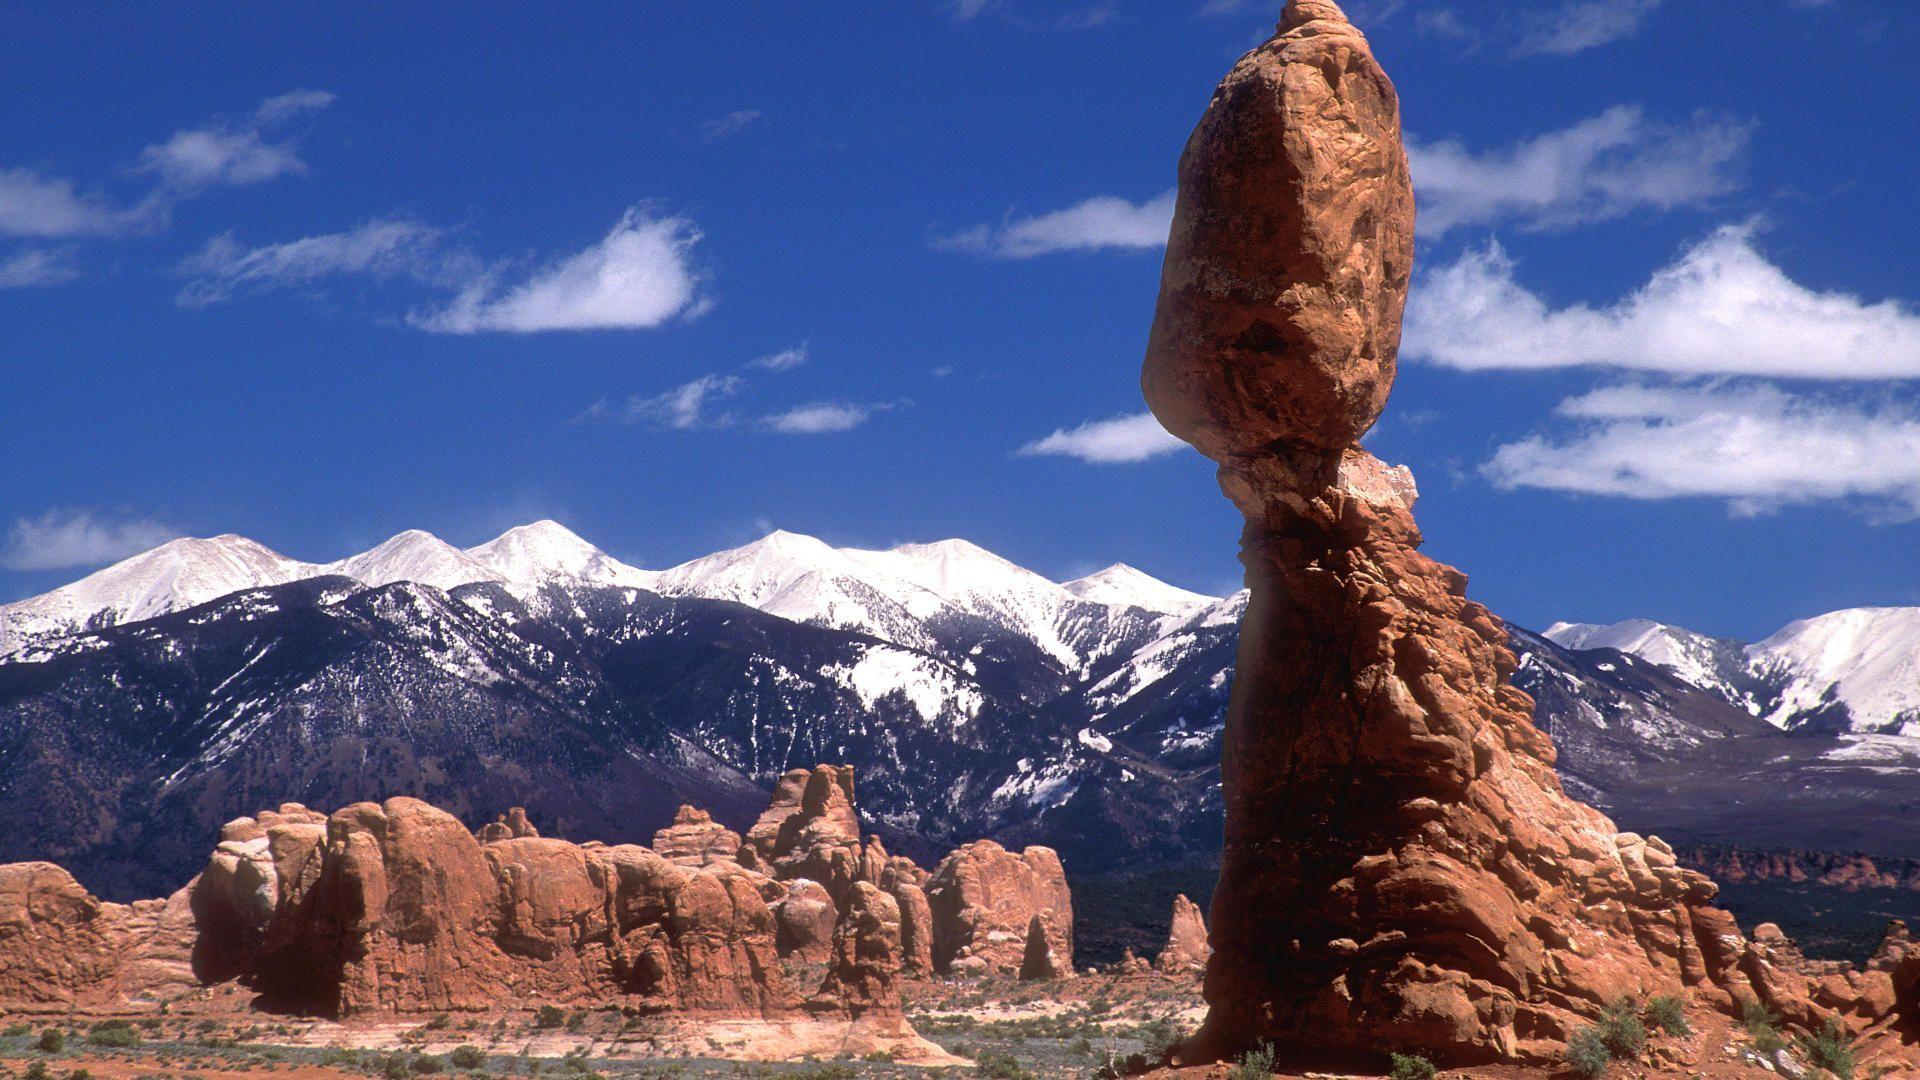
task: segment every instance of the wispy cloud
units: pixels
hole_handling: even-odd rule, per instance
[[[1096,464],[1135,463],[1176,451],[1187,445],[1164,430],[1150,412],[1144,412],[1085,423],[1072,429],[1063,429],[1020,447],[1019,454],[1031,456],[1065,456]]]
[[[1517,55],[1569,56],[1624,39],[1636,33],[1644,22],[1661,4],[1662,0],[1572,0],[1553,9],[1529,14],[1515,49]]]
[[[1704,498],[1723,500],[1736,515],[1753,516],[1791,505],[1835,501],[1849,504],[1877,521],[1920,518],[1920,418],[1901,406],[1870,407],[1817,397],[1795,395],[1767,384],[1713,384],[1667,387],[1628,385],[1602,388],[1561,402],[1555,413],[1575,429],[1557,438],[1537,436],[1499,447],[1482,472],[1503,489],[1524,487],[1646,500]]]
[[[717,403],[734,396],[745,386],[745,381],[737,376],[711,373],[655,395],[631,397],[621,405],[597,403],[587,411],[586,418],[649,424],[658,428],[681,431],[730,426],[736,418],[731,414],[714,412]]]
[[[47,286],[60,284],[73,280],[82,274],[70,250],[65,249],[53,250],[27,247],[0,259],[0,289]]]
[[[1475,152],[1453,138],[1431,143],[1409,140],[1408,154],[1420,200],[1415,226],[1422,235],[1439,236],[1462,226],[1513,223],[1527,229],[1554,229],[1621,217],[1640,209],[1664,210],[1705,205],[1739,187],[1738,166],[1749,143],[1753,125],[1703,113],[1679,124],[1650,121],[1639,106],[1621,105],[1566,128],[1537,135],[1505,148]]]
[[[0,234],[36,238],[63,238],[112,235],[136,230],[154,221],[160,208],[152,200],[132,207],[118,207],[100,195],[80,193],[69,179],[45,175],[33,169],[0,167]]]
[[[430,284],[449,285],[482,273],[477,261],[446,249],[444,231],[409,219],[377,219],[345,231],[250,248],[241,245],[230,233],[215,238],[178,268],[189,280],[176,297],[183,306],[202,306],[230,299],[236,292],[305,286],[336,275],[365,274],[380,277],[402,276]]]
[[[511,284],[504,284],[505,270],[452,243],[449,231],[406,218],[377,219],[345,231],[248,248],[229,235],[216,238],[179,268],[190,279],[177,297],[183,305],[200,306],[229,299],[239,291],[308,286],[330,277],[353,275],[406,279],[455,294],[443,304],[417,307],[406,321],[432,332],[459,333],[643,328],[698,315],[709,305],[688,254],[701,235],[686,218],[654,216],[638,206],[627,212],[604,238],[580,252],[552,261]]]
[[[689,252],[702,236],[690,221],[681,217],[656,217],[640,206],[629,210],[600,242],[537,270],[518,284],[500,289],[491,279],[474,282],[443,309],[416,313],[409,321],[429,331],[465,334],[482,331],[529,332],[561,330],[631,329],[654,327],[677,318],[696,318],[711,305],[701,292],[701,278],[692,265]]]
[[[217,185],[248,185],[288,175],[305,173],[306,167],[291,137],[270,142],[269,134],[291,121],[326,108],[336,97],[326,91],[299,90],[268,99],[241,121],[218,121],[205,126],[179,131],[166,141],[146,148],[141,155],[141,169],[157,175],[178,191],[189,192]]]
[[[1103,2],[1061,8],[1057,5],[1040,5],[1012,0],[947,0],[945,8],[956,21],[967,23],[989,14],[1009,26],[1031,31],[1083,30],[1107,25],[1119,19],[1119,12],[1112,4]],[[1035,15],[1033,8],[1052,7],[1051,11]]]
[[[764,118],[764,113],[756,109],[739,109],[720,117],[708,119],[701,123],[701,141],[711,143],[721,141],[741,133]]]
[[[804,365],[809,360],[809,347],[803,344],[760,357],[746,363],[746,368],[776,372],[785,372]]]
[[[782,412],[763,417],[761,422],[768,429],[781,434],[815,434],[836,433],[851,430],[865,423],[874,414],[902,406],[903,402],[881,402],[859,403],[833,401],[806,403]]]
[[[1173,214],[1175,193],[1170,191],[1139,204],[1115,196],[1096,196],[1067,208],[1025,218],[1010,218],[997,225],[978,225],[935,240],[936,246],[1005,258],[1029,258],[1054,252],[1111,249],[1151,249],[1165,246]]]
[[[1630,295],[1602,308],[1579,304],[1556,308],[1517,282],[1514,263],[1496,243],[1464,254],[1458,261],[1420,276],[1410,299],[1403,351],[1411,357],[1468,370],[1593,366],[1685,374],[1733,374],[1806,379],[1920,378],[1920,312],[1895,299],[1870,302],[1843,292],[1813,290],[1792,280],[1756,248],[1753,224],[1721,227]]]
[[[37,517],[16,518],[9,529],[4,547],[0,547],[0,567],[18,571],[34,571],[103,565],[137,554],[182,535],[179,531],[153,520],[135,518],[105,519],[80,509],[52,509]]]

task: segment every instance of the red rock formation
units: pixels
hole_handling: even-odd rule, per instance
[[[864,853],[855,802],[852,767],[821,765],[812,770],[791,770],[778,783],[772,803],[749,831],[746,841],[756,852],[757,863],[769,867],[771,875],[783,879],[806,878],[823,884],[836,903],[842,903],[853,882],[862,878]]]
[[[1612,999],[1693,988],[1726,1004],[1733,990],[1768,995],[1788,1017],[1813,1018],[1805,978],[1741,938],[1704,875],[1678,867],[1666,845],[1625,833],[1560,789],[1550,740],[1530,723],[1531,701],[1508,682],[1516,664],[1500,621],[1465,597],[1465,576],[1419,554],[1412,477],[1357,448],[1390,391],[1413,250],[1413,204],[1394,90],[1362,38],[1331,0],[1290,0],[1275,37],[1243,58],[1224,79],[1188,144],[1142,385],[1160,422],[1219,462],[1221,487],[1247,519],[1241,552],[1250,591],[1224,739],[1225,853],[1213,910],[1208,1019],[1193,1052],[1224,1057],[1267,1041],[1294,1057],[1375,1058],[1385,1048],[1419,1050],[1440,1061],[1551,1060],[1575,1026]]]
[[[912,975],[927,975],[932,973],[933,926],[931,908],[924,889],[928,874],[905,856],[894,856],[888,862],[876,883],[894,897],[901,914],[903,971]],[[870,838],[870,851],[872,843],[878,838]]]
[[[15,1013],[56,1012],[162,1001],[193,985],[188,957],[193,941],[193,922],[184,890],[165,900],[145,900],[130,904],[104,903],[93,896],[63,869],[49,862],[0,865],[0,1007]]]
[[[1033,845],[1017,856],[991,840],[980,840],[950,852],[931,876],[925,889],[932,920],[932,961],[935,970],[944,974],[971,975],[1033,971],[1029,977],[1050,977],[1072,971],[1073,920],[1071,898],[1058,856],[1052,849]],[[1044,940],[1030,940],[1037,926]]]
[[[841,919],[834,901],[822,885],[809,879],[798,879],[784,883],[784,894],[772,904],[777,928],[777,944],[780,955],[794,957],[804,962],[824,963],[833,956],[835,930]]]
[[[714,821],[707,811],[684,805],[679,808],[671,825],[655,833],[652,848],[670,862],[690,866],[705,866],[724,861],[735,862],[742,843],[740,835]]]
[[[1168,940],[1155,962],[1155,967],[1165,975],[1190,975],[1204,971],[1211,953],[1205,922],[1199,907],[1183,894],[1174,899]]]

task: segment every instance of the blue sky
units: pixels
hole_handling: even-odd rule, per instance
[[[0,600],[37,593],[170,535],[241,532],[297,558],[333,559],[415,526],[465,546],[537,517],[554,517],[626,561],[658,568],[782,527],[862,546],[960,535],[1056,577],[1124,560],[1189,588],[1229,589],[1238,524],[1204,461],[1139,421],[1138,364],[1152,310],[1174,162],[1217,77],[1272,24],[1277,3],[900,1],[841,5],[538,5],[339,11],[231,5],[89,8],[0,2],[0,530]],[[1910,209],[1920,169],[1920,11],[1901,0],[1629,0],[1525,4],[1354,2],[1350,7],[1400,88],[1423,210],[1418,272],[1398,390],[1368,445],[1419,475],[1428,551],[1468,571],[1476,597],[1523,625],[1644,615],[1738,637],[1843,605],[1920,603],[1920,433],[1911,381],[1920,375],[1920,219]]]

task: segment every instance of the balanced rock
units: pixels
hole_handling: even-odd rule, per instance
[[[1205,922],[1199,907],[1183,894],[1174,899],[1168,941],[1156,959],[1155,966],[1161,972],[1170,975],[1190,975],[1203,971],[1211,954]]]
[[[925,889],[932,920],[932,964],[941,974],[1018,974],[1031,969],[1040,978],[1071,971],[1073,959],[1073,919],[1071,897],[1060,861],[1053,849],[1033,845],[1017,856],[989,839],[962,846],[945,857],[929,879]],[[1037,927],[1043,939],[1029,943]]]
[[[1741,936],[1705,876],[1676,866],[1666,845],[1626,833],[1561,790],[1550,739],[1530,722],[1532,701],[1509,684],[1516,665],[1501,622],[1465,596],[1466,577],[1419,554],[1412,475],[1378,461],[1355,444],[1380,415],[1390,389],[1413,250],[1413,199],[1394,88],[1333,0],[1290,0],[1274,37],[1241,59],[1221,83],[1181,157],[1177,203],[1142,383],[1159,421],[1219,463],[1220,485],[1246,519],[1241,552],[1250,591],[1223,740],[1224,853],[1214,902],[1207,1021],[1188,1055],[1227,1058],[1267,1042],[1298,1058],[1370,1061],[1389,1046],[1447,1063],[1556,1060],[1568,1036],[1616,999],[1686,991],[1730,1007],[1734,995],[1766,991],[1793,1022],[1813,1019],[1808,983]]]

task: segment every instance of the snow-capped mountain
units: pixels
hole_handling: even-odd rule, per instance
[[[324,572],[350,577],[374,588],[403,581],[427,585],[444,590],[479,581],[503,580],[499,574],[471,556],[424,531],[408,529],[372,549],[328,565]]]
[[[1711,690],[1731,700],[1739,697],[1745,663],[1742,643],[1708,636],[1651,620],[1634,618],[1610,625],[1557,622],[1547,628],[1541,636],[1568,650],[1612,649],[1638,657],[1667,669],[1675,676],[1695,686]]]
[[[544,585],[558,581],[652,589],[660,574],[624,564],[552,520],[544,520],[512,528],[490,542],[465,550],[466,556],[504,581],[522,587]]]
[[[1611,649],[1655,663],[1684,681],[1708,691],[1781,729],[1920,735],[1920,608],[1889,607],[1848,609],[1794,622],[1759,643],[1747,644],[1641,619],[1607,625],[1555,623],[1544,636],[1565,648],[1577,650]]]
[[[1850,608],[1795,622],[1745,650],[1748,670],[1759,685],[1751,699],[1757,714],[1780,727],[1818,725],[1826,729],[1920,736],[1920,607]]]
[[[1219,602],[1218,598],[1207,596],[1172,586],[1123,563],[1118,563],[1095,573],[1063,583],[1063,589],[1082,599],[1112,606],[1131,606],[1168,615],[1184,616],[1202,607]]]
[[[20,602],[0,606],[0,660],[89,628],[142,620],[190,607],[239,591],[277,585],[326,573],[325,568],[287,558],[249,539],[231,534],[214,538],[180,538],[113,565],[66,586]]]

